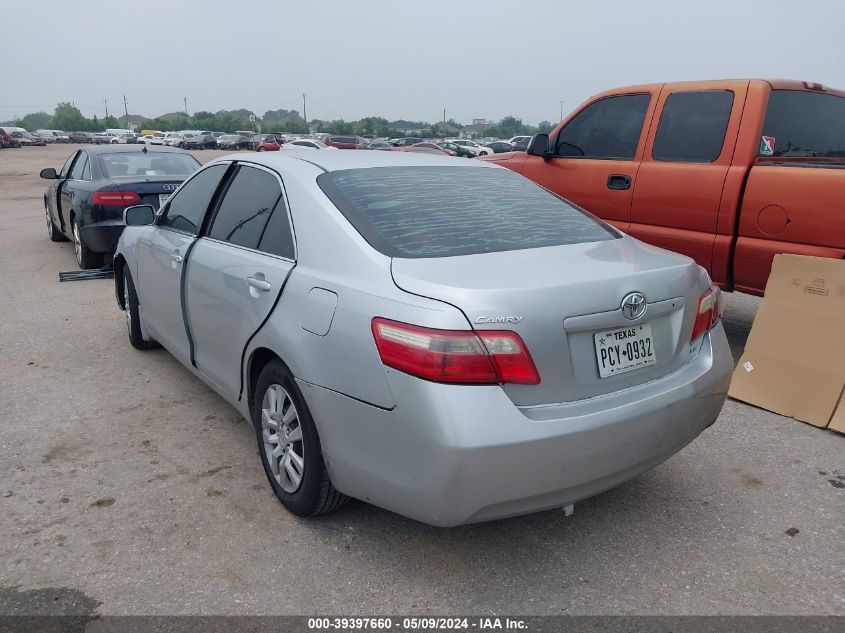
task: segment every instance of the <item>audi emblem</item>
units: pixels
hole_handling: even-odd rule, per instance
[[[166,191],[173,191],[178,188],[178,184],[165,184],[161,187]]]
[[[644,315],[646,311],[647,305],[645,296],[639,292],[632,292],[625,296],[622,301],[621,308],[623,314],[627,319],[632,320],[638,319]]]

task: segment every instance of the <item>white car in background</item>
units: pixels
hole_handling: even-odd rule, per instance
[[[295,139],[295,140],[283,143],[282,149],[337,149],[337,148],[329,146],[321,141],[314,139]]]
[[[164,145],[165,133],[161,132],[156,133],[148,134],[138,137],[137,142],[152,145]]]
[[[481,145],[469,139],[446,139],[446,141],[459,145],[475,152],[477,156],[493,155],[495,153],[493,149],[489,147]]]

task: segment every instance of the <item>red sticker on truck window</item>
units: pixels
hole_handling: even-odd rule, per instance
[[[771,136],[762,136],[760,144],[759,155],[770,156],[774,155],[775,141],[775,137]]]

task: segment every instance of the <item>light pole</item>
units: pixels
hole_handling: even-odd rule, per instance
[[[563,108],[564,102],[562,99],[560,102],[560,121],[564,120],[563,119]]]
[[[303,105],[303,118],[306,129],[307,129],[307,125],[306,104],[306,93],[302,93]]]

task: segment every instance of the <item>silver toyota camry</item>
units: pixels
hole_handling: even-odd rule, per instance
[[[567,506],[626,481],[669,458],[715,421],[725,400],[733,363],[721,322],[721,296],[704,271],[690,259],[638,242],[513,172],[487,163],[421,154],[353,151],[231,154],[208,164],[186,180],[158,212],[147,206],[128,207],[115,261],[116,292],[133,347],[163,346],[254,424],[263,468],[280,502],[295,515],[315,515],[336,508],[350,496],[433,525],[448,526]]]

